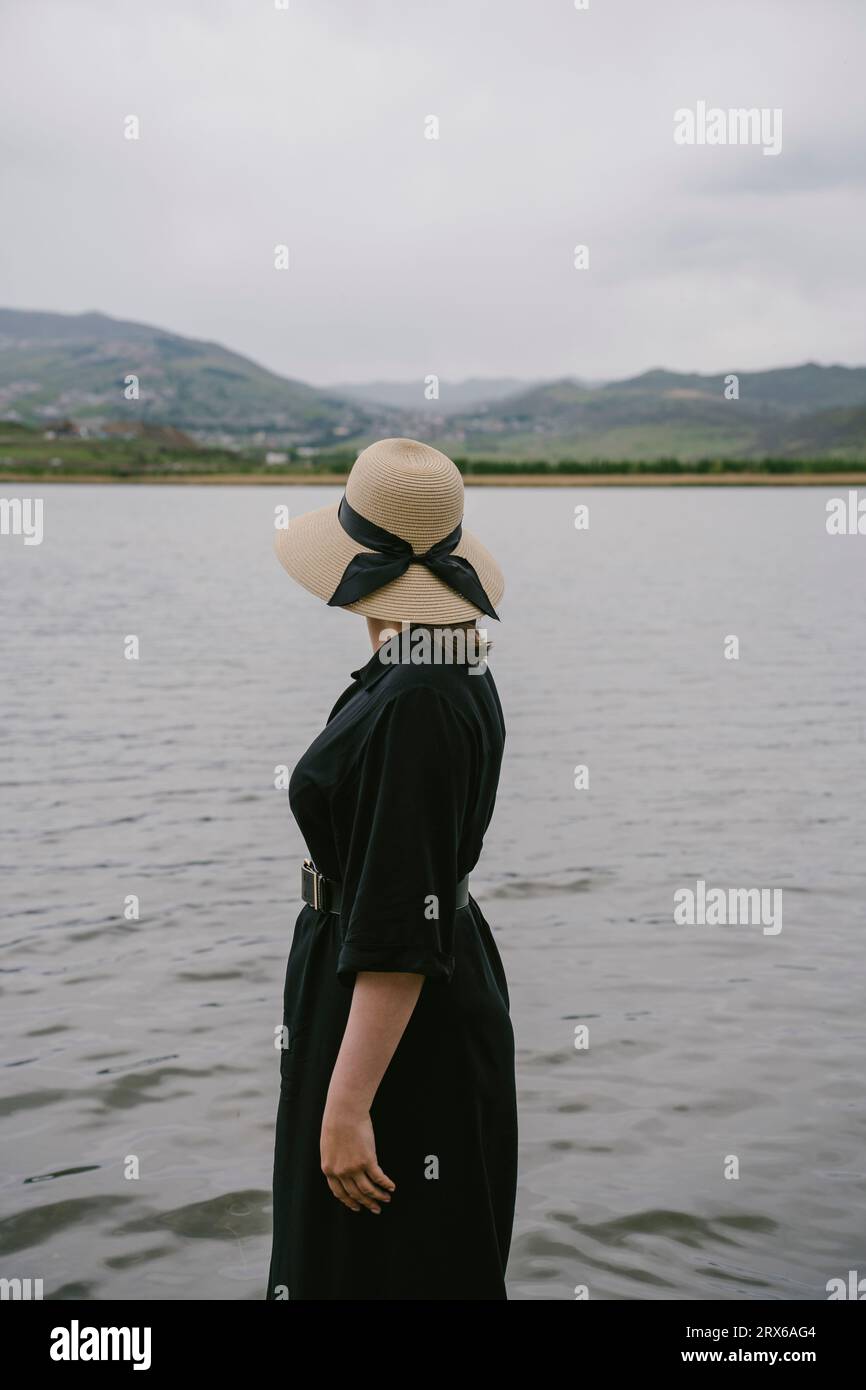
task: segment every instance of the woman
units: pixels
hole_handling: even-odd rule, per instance
[[[273,1184],[274,1221],[267,1300],[503,1300],[514,1209],[517,1136],[513,1038],[505,973],[491,931],[467,886],[492,814],[504,741],[503,715],[493,678],[479,654],[475,618],[494,612],[505,585],[495,560],[462,526],[463,484],[458,469],[445,455],[417,441],[390,438],[367,447],[353,464],[341,502],[298,517],[277,535],[277,555],[291,576],[329,604],[365,615],[374,653],[337,700],[323,729],[294,769],[288,796],[312,858],[301,873],[304,904],[296,923],[286,973]]]

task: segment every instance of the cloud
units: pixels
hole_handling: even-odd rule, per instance
[[[282,372],[320,383],[376,377],[621,375],[656,363],[713,370],[734,359],[742,368],[798,359],[862,361],[866,297],[862,250],[864,97],[857,83],[866,45],[859,8],[849,0],[768,0],[699,6],[692,0],[591,0],[590,11],[520,0],[447,0],[430,7],[397,0],[289,0],[288,11],[230,0],[11,1],[4,9],[6,65],[0,127],[7,205],[0,301],[15,306],[77,311],[94,308],[225,343]],[[784,151],[772,160],[754,148],[678,148],[672,140],[673,111],[702,99],[717,105],[783,107]],[[142,122],[139,142],[123,140],[123,118],[133,112]],[[273,246],[288,243],[292,268],[273,270]],[[590,271],[573,270],[573,247],[590,245]],[[440,140],[424,139],[425,117],[439,118]]]

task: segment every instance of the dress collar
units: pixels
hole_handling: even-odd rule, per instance
[[[358,669],[350,672],[352,679],[358,682],[363,688],[368,689],[386,674],[390,667],[390,663],[380,660],[380,653],[390,644],[386,643],[375,651],[366,663]]]

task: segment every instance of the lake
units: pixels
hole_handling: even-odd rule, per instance
[[[579,488],[468,488],[466,521],[501,561],[507,585],[490,657],[509,728],[499,799],[472,889],[494,931],[508,976],[518,1051],[520,1182],[508,1287],[513,1300],[634,1299],[825,1299],[828,1279],[866,1273],[864,1059],[864,786],[866,782],[866,536],[828,536],[824,505],[844,488]],[[100,486],[45,485],[43,544],[0,536],[3,679],[2,997],[3,1087],[0,1276],[43,1278],[46,1299],[263,1299],[270,1244],[270,1187],[280,1062],[274,1048],[303,847],[274,771],[303,752],[370,649],[363,619],[329,609],[289,581],[271,552],[274,506],[301,511],[338,499],[335,489],[290,487]],[[782,890],[782,927],[676,923],[673,895],[701,881],[710,888]],[[589,505],[589,529],[575,530],[574,505]],[[138,637],[139,660],[124,659],[127,637]],[[134,894],[140,917],[123,916]]]

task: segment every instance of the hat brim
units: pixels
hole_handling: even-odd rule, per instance
[[[290,576],[311,593],[327,602],[335,591],[347,565],[354,555],[367,550],[345,532],[338,521],[339,501],[291,519],[287,526],[276,531],[274,547],[278,559]],[[349,611],[393,622],[440,623],[458,622],[484,615],[481,610],[430,572],[424,565],[412,564],[405,574],[345,607]],[[496,608],[504,592],[504,578],[495,560],[478,539],[464,528],[460,541],[453,553],[466,559],[473,565],[492,606]]]

